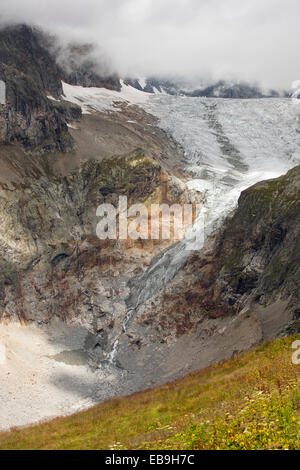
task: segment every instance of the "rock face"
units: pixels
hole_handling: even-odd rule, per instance
[[[67,128],[68,113],[81,115],[80,108],[73,105],[67,106],[58,105],[54,100],[60,96],[62,91],[60,72],[47,50],[42,47],[39,40],[39,33],[26,25],[2,29],[0,33],[0,79],[6,84],[6,105],[0,105],[0,142],[6,144],[18,141],[28,151],[45,152],[70,150],[74,144]],[[51,96],[55,99],[50,99],[46,96]]]
[[[287,307],[282,310],[282,315],[289,313],[291,322],[295,321],[295,328],[299,317],[299,306],[300,298],[297,286],[300,270],[299,258],[297,249],[300,239],[300,167],[296,167],[280,178],[259,183],[243,192],[239,201],[239,206],[233,218],[229,221],[219,242],[216,255],[223,262],[218,279],[227,283],[226,294],[224,286],[220,291],[220,297],[228,304],[239,310],[244,306],[251,310],[263,312],[269,306],[281,301]],[[274,317],[274,328],[276,322]]]
[[[221,360],[258,343],[264,339],[299,329],[299,293],[297,289],[300,263],[296,253],[299,241],[300,193],[300,166],[281,178],[260,183],[242,193],[237,210],[214,239],[201,251],[192,253],[181,265],[176,263],[178,245],[167,246],[160,241],[137,241],[99,240],[96,236],[96,207],[103,202],[117,205],[118,195],[129,195],[129,204],[140,202],[162,202],[166,197],[171,202],[184,202],[187,196],[175,180],[170,181],[166,194],[165,183],[171,177],[164,172],[159,164],[139,150],[125,157],[86,162],[66,177],[56,175],[45,167],[43,172],[23,178],[22,182],[1,185],[1,273],[0,308],[2,320],[13,319],[44,324],[55,318],[83,326],[92,333],[90,340],[90,354],[98,364],[110,357],[116,340],[118,345],[114,361],[122,368],[138,375],[137,387],[141,387],[157,373],[158,382],[169,376],[173,378],[190,370]],[[174,268],[167,280],[154,266],[165,262],[167,270],[173,262]]]
[[[28,77],[30,77],[38,89],[47,92],[57,99],[62,93],[62,88],[59,68],[55,63],[46,49],[41,45],[40,32],[26,25],[21,25],[17,26],[9,27],[0,30],[0,62],[21,72]]]
[[[130,293],[127,284],[130,278],[146,269],[152,256],[170,242],[140,240],[135,241],[99,240],[96,235],[96,226],[99,221],[95,212],[100,203],[109,203],[118,207],[118,196],[128,195],[128,205],[140,202],[146,204],[163,202],[166,197],[172,202],[185,201],[187,196],[178,182],[165,173],[159,164],[144,154],[142,150],[138,150],[127,156],[98,161],[90,160],[82,163],[79,168],[64,176],[55,173],[53,167],[45,157],[40,157],[39,164],[28,161],[22,178],[1,184],[0,218],[1,222],[0,263],[1,267],[0,286],[0,317],[2,321],[12,319],[46,325],[55,318],[85,326],[88,330],[96,335],[97,359],[104,359],[110,351],[116,335],[120,334],[127,309],[125,300]]]

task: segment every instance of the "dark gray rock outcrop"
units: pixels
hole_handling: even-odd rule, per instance
[[[80,108],[75,105],[64,106],[55,101],[62,93],[60,70],[47,50],[43,48],[39,40],[40,34],[37,30],[24,25],[5,28],[0,31],[0,78],[6,85],[6,95],[5,104],[0,106],[0,142],[4,144],[19,142],[25,150],[38,152],[63,151],[70,150],[73,146],[73,141],[68,132],[67,121],[72,117],[80,118],[81,112]]]
[[[19,25],[4,28],[0,30],[0,63],[7,65],[21,72],[26,76],[31,78],[38,90],[46,92],[57,99],[62,93],[62,89],[60,71],[54,60],[46,49],[42,46],[41,42],[42,33],[32,27],[25,25]]]

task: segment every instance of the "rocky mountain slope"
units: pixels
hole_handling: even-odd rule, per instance
[[[243,192],[236,210],[206,243],[203,249],[184,253],[184,243],[164,240],[99,240],[96,235],[96,209],[100,203],[107,202],[117,205],[118,197],[127,195],[130,203],[204,203],[204,191],[194,191],[185,183],[192,170],[187,168],[187,156],[182,147],[158,126],[158,119],[129,101],[134,89],[115,95],[104,113],[93,105],[95,97],[100,100],[113,96],[93,89],[90,105],[84,106],[82,90],[74,86],[69,98],[80,105],[72,103],[64,96],[61,82],[62,71],[33,28],[22,26],[0,30],[0,79],[6,83],[6,105],[0,105],[0,223],[0,321],[12,321],[49,327],[58,321],[79,329],[87,363],[101,374],[107,368],[125,387],[107,391],[100,397],[137,390],[181,376],[188,372],[222,360],[260,343],[263,339],[277,336],[298,329],[300,302],[298,291],[299,261],[298,253],[300,218],[299,166],[278,179],[260,183]],[[222,192],[249,170],[242,160],[242,154],[231,142],[218,120],[219,108],[205,103],[203,145],[211,149],[211,136],[216,138],[213,144],[215,166],[222,178]],[[99,85],[98,78],[77,70],[67,78],[75,84]],[[211,161],[204,163],[200,156],[193,166],[207,174],[213,174]],[[226,173],[222,171],[218,161],[225,162]]]
[[[193,370],[218,361],[258,344],[263,340],[294,332],[299,332],[299,258],[296,253],[299,240],[299,206],[300,200],[299,185],[300,167],[296,167],[283,177],[257,184],[242,193],[235,213],[227,219],[226,223],[202,250],[192,254],[181,269],[175,274],[174,278],[162,286],[162,280],[178,254],[176,247],[167,250],[163,261],[158,263],[156,258],[146,272],[131,281],[131,290],[134,294],[127,302],[134,309],[125,334],[120,338],[118,359],[121,367],[134,373],[138,369],[140,376],[148,377],[154,364],[159,377],[179,376],[187,370]],[[147,365],[151,358],[151,368]],[[130,345],[136,352],[130,351]]]
[[[141,91],[149,93],[158,93],[183,96],[192,97],[228,98],[241,99],[251,99],[267,97],[276,97],[280,95],[276,90],[271,90],[267,93],[262,91],[258,86],[250,85],[246,83],[230,83],[222,80],[209,84],[205,84],[200,87],[196,87],[189,83],[185,83],[179,80],[152,78],[142,79],[138,79],[126,78],[125,83]]]
[[[3,124],[4,142],[0,149],[2,172],[0,177],[1,206],[0,215],[2,223],[0,242],[1,284],[1,319],[47,324],[55,318],[86,325],[87,331],[110,338],[99,357],[109,354],[114,340],[121,330],[126,310],[127,282],[130,277],[146,268],[152,256],[168,243],[156,242],[130,244],[100,241],[96,235],[96,210],[99,204],[106,202],[117,203],[119,195],[127,195],[129,204],[148,201],[160,203],[166,198],[171,202],[188,202],[196,196],[186,190],[182,182],[163,165],[163,159],[176,161],[182,159],[182,150],[160,130],[153,133],[151,119],[142,110],[124,109],[112,116],[92,114],[81,117],[81,108],[61,98],[62,91],[59,70],[46,50],[41,47],[35,31],[24,26],[2,31],[3,44],[12,54],[3,55],[4,80],[7,86],[7,104],[0,107],[3,115],[10,114],[6,124],[10,130],[11,136]],[[27,53],[32,63],[32,77],[17,69]],[[6,65],[5,60],[14,64],[13,80],[7,71],[13,65]],[[57,123],[50,120],[54,116],[61,120]],[[60,122],[64,129],[63,137],[60,131]],[[50,140],[48,128],[54,137]],[[20,122],[21,135],[16,122]],[[52,75],[47,70],[53,66]],[[43,118],[46,124],[39,126]]]
[[[0,108],[0,140],[2,144],[8,144],[12,142],[20,142],[27,151],[43,152],[56,150],[63,151],[70,150],[74,144],[68,132],[67,123],[69,116],[79,118],[81,114],[80,109],[72,105],[58,105],[55,101],[62,93],[62,88],[59,69],[47,50],[41,46],[37,34],[28,26],[17,26],[0,30],[0,78],[6,85],[6,104]]]
[[[80,119],[81,111],[79,107],[57,100],[62,94],[62,79],[67,82],[76,85],[106,87],[110,89],[120,90],[120,80],[115,76],[110,76],[101,77],[94,63],[90,57],[91,51],[91,46],[66,46],[62,52],[58,46],[54,47],[53,40],[37,29],[24,25],[2,28],[0,32],[0,78],[6,85],[6,106],[1,106],[0,115],[0,139],[1,143],[20,142],[27,151],[44,153],[51,151],[67,151],[72,149],[74,144],[67,127],[68,122]]]

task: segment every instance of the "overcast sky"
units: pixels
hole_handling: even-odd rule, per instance
[[[198,76],[256,81],[265,87],[289,88],[293,80],[300,79],[300,60],[298,52],[300,41],[300,0],[8,0],[1,8],[0,16],[3,21],[20,21],[38,25],[51,30],[58,34],[79,40],[97,42],[109,57],[116,70],[122,75],[137,74],[146,76],[176,74],[188,76]]]

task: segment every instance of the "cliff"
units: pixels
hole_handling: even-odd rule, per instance
[[[39,33],[27,26],[22,25],[7,28],[0,30],[0,79],[6,84],[6,100],[4,105],[0,105],[0,143],[5,144],[16,142],[20,143],[25,150],[43,153],[51,151],[67,151],[73,147],[73,140],[69,134],[67,125],[69,113],[76,114],[80,117],[81,111],[76,105],[66,106],[58,105],[55,101],[62,93],[62,88],[59,69],[47,50],[41,46],[39,39]]]

